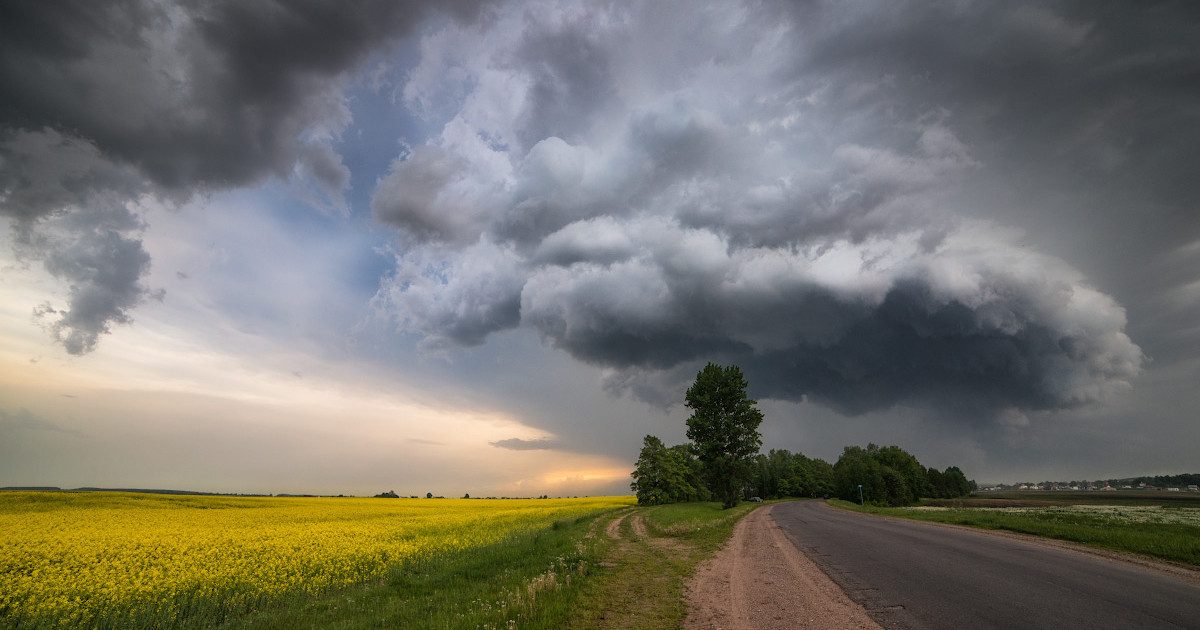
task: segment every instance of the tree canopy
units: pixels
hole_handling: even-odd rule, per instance
[[[767,455],[760,454],[754,460],[749,483],[751,495],[767,499],[774,499],[791,497],[804,498],[822,497],[833,492],[833,468],[823,460],[810,458],[800,453],[794,454],[787,450],[772,449]]]
[[[880,447],[870,443],[867,448],[847,446],[834,466],[834,492],[840,499],[865,502],[883,505],[898,506],[915,504],[923,497],[938,498],[953,498],[969,494],[972,486],[960,469],[952,466],[941,472],[923,467],[915,457],[897,446]]]
[[[696,381],[686,392],[685,405],[694,411],[687,421],[687,436],[693,443],[709,489],[728,508],[736,505],[744,483],[748,480],[753,456],[757,454],[762,444],[758,429],[764,417],[747,393],[748,384],[739,368],[733,365],[725,367],[709,363],[697,375]]]
[[[690,443],[667,447],[657,436],[645,436],[630,486],[642,505],[716,499],[726,508],[735,506],[742,496],[770,498],[837,496],[842,499],[897,506],[914,504],[922,498],[952,498],[969,495],[975,485],[954,465],[942,471],[922,466],[915,456],[897,446],[846,446],[835,465],[788,451],[773,449],[765,455],[759,453],[762,443],[758,429],[764,418],[747,392],[748,384],[739,368],[708,363],[685,394],[685,404],[693,413],[687,420],[687,433]]]
[[[631,476],[635,479],[630,488],[636,493],[639,504],[650,505],[701,500],[707,498],[707,494],[701,486],[699,464],[688,445],[678,445],[667,448],[660,439],[651,435],[647,435],[635,469]]]

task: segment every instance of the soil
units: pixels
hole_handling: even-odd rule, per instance
[[[688,587],[689,612],[685,625],[686,630],[773,630],[796,629],[876,629],[881,628],[811,561],[788,540],[770,515],[772,506],[764,506],[739,520],[728,543],[715,557],[700,566]]]

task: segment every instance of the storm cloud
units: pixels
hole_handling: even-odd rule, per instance
[[[73,355],[90,351],[112,324],[129,322],[131,310],[152,293],[143,281],[151,262],[140,241],[139,204],[152,197],[170,204],[200,193],[260,183],[269,176],[296,182],[316,206],[343,211],[350,172],[331,146],[350,119],[343,92],[348,74],[370,54],[402,35],[429,12],[419,3],[372,2],[347,11],[336,2],[273,3],[164,3],[130,0],[81,6],[67,2],[10,3],[0,10],[0,212],[10,219],[19,257],[42,266],[70,287],[66,307],[40,306],[37,313],[51,317],[50,331]],[[468,2],[452,6],[459,15],[471,15]]]
[[[1190,48],[1157,58],[1136,56],[1148,32],[1116,33],[1116,22],[1090,17],[1071,4],[960,5],[940,10],[888,3],[870,7],[826,3],[745,5],[729,11],[663,3],[595,6],[556,3],[497,7],[487,20],[436,31],[422,39],[423,58],[402,90],[410,109],[445,122],[441,133],[397,158],[371,201],[377,218],[401,230],[396,274],[384,282],[378,298],[405,331],[421,334],[427,348],[477,345],[498,331],[527,326],[576,359],[608,369],[607,387],[651,401],[671,401],[706,360],[738,363],[750,374],[758,396],[819,402],[848,415],[901,404],[962,404],[976,411],[1068,409],[1100,401],[1127,386],[1142,370],[1143,351],[1126,333],[1126,309],[1066,261],[1036,250],[1025,236],[977,207],[970,194],[982,182],[1021,185],[1020,151],[1058,152],[1062,169],[1078,179],[1099,178],[1139,152],[1137,145],[1113,145],[1122,129],[1160,135],[1159,124],[1122,108],[1112,75],[1136,74],[1146,102],[1177,118],[1191,95],[1162,78],[1179,72]],[[1170,19],[1162,8],[1135,16],[1140,25]],[[992,128],[1018,129],[1016,137],[992,133]],[[720,42],[720,54],[696,42]],[[1111,162],[1095,162],[1108,146]]]
[[[230,492],[380,492],[457,452],[452,485],[434,493],[569,494],[623,493],[642,435],[684,440],[682,393],[708,361],[741,366],[766,416],[764,443],[833,461],[847,443],[896,443],[939,468],[958,465],[981,481],[1177,473],[1193,465],[1200,349],[1200,96],[1200,4],[1183,2],[1100,3],[1078,0],[924,2],[528,0],[421,2],[118,0],[102,2],[0,2],[0,268],[0,354],[4,473],[41,485],[99,485],[102,471],[123,488],[143,484],[145,475]]]

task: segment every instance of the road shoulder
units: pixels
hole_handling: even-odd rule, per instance
[[[789,541],[771,516],[772,506],[763,506],[739,521],[731,538],[724,548],[698,568],[687,588],[688,616],[684,627],[688,630],[762,630],[847,628],[852,629],[878,629],[878,625],[808,558]]]

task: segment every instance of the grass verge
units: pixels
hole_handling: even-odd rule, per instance
[[[1191,523],[1194,508],[1181,508],[1173,506],[1127,505],[1098,506],[1094,505],[1072,505],[1037,507],[941,508],[890,508],[863,506],[850,502],[835,500],[829,503],[844,509],[911,519],[1031,534],[1145,556],[1200,568],[1200,525]]]
[[[687,614],[684,588],[698,565],[713,555],[730,537],[737,521],[755,508],[758,504],[743,504],[728,510],[722,510],[719,503],[689,503],[637,508],[611,518],[620,520],[614,536],[602,536],[606,554],[600,573],[583,585],[569,622],[562,627],[576,629],[664,629],[681,628]]]

